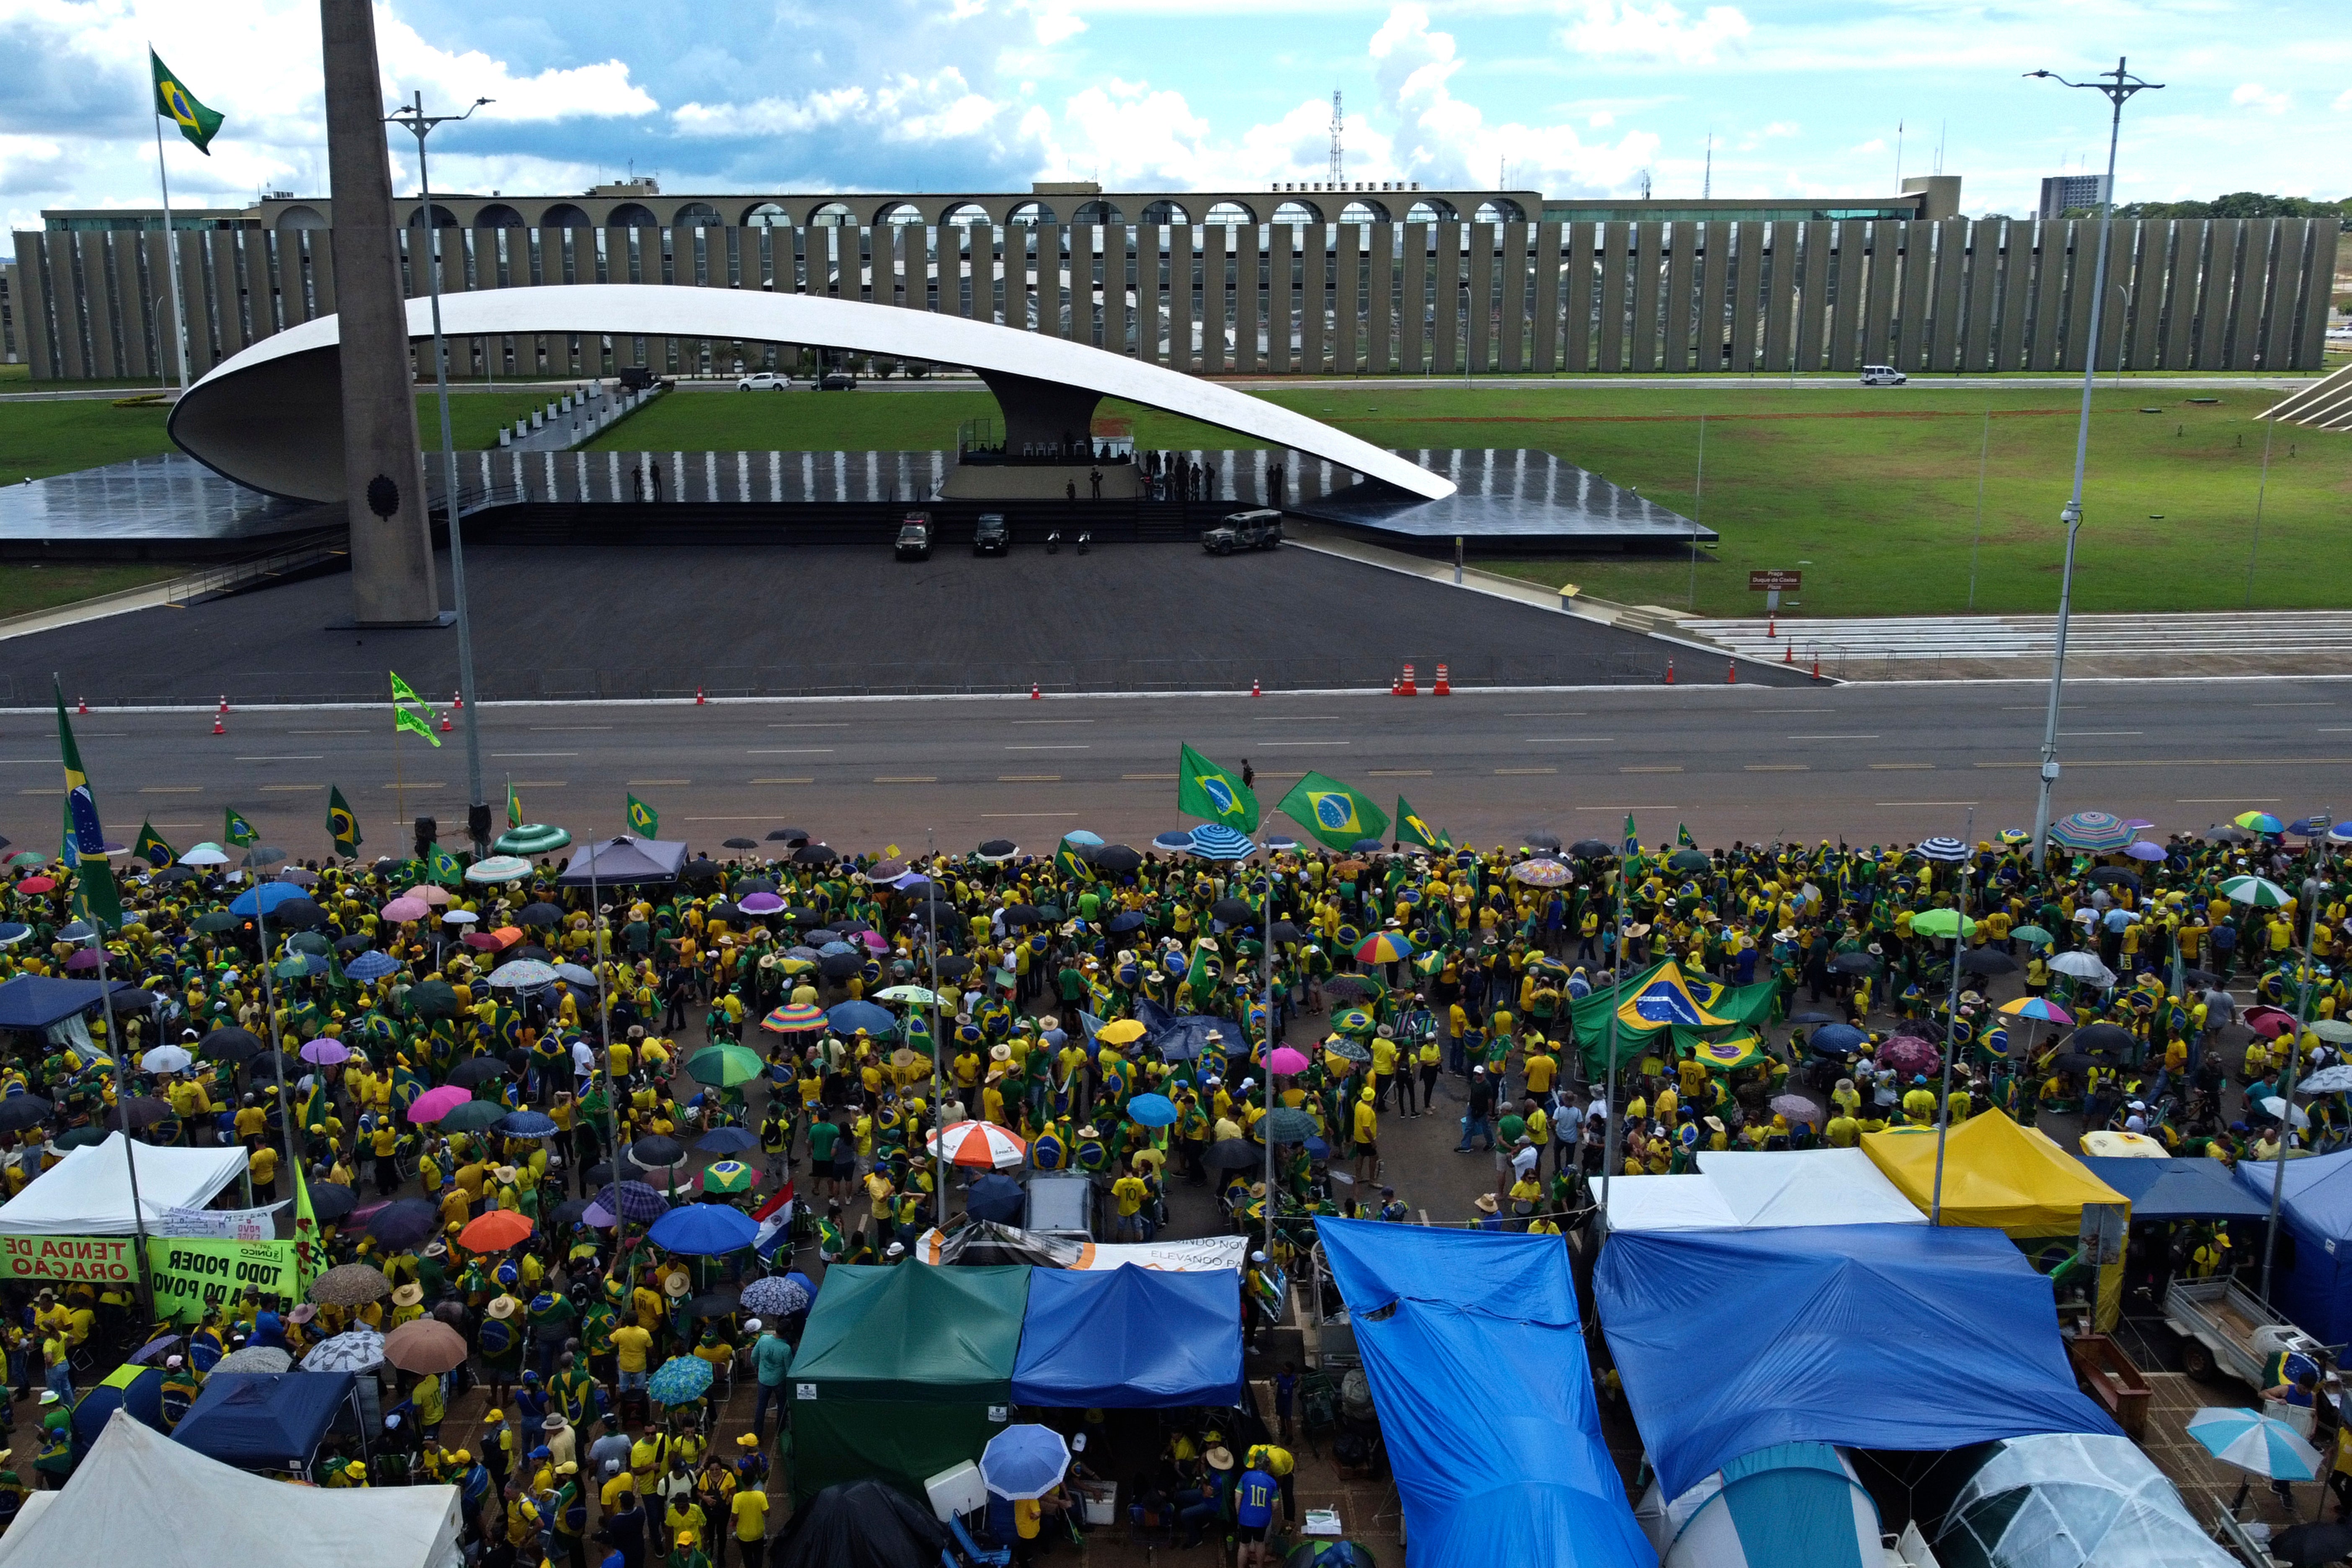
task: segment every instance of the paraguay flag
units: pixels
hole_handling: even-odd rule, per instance
[[[772,1196],[752,1211],[751,1216],[761,1224],[753,1245],[761,1260],[770,1260],[788,1238],[795,1206],[795,1188],[788,1179]]]

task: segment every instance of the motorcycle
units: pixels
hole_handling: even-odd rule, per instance
[[[1046,550],[1049,554],[1058,553],[1062,536],[1058,530],[1049,531],[1045,541]]]
[[[1081,531],[1076,540],[1076,552],[1083,555],[1090,551],[1091,538],[1091,531]]]

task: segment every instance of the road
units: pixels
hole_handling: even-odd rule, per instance
[[[1972,806],[1978,836],[2031,821],[2043,706],[2032,682],[1780,689],[1691,685],[1393,698],[1383,695],[1185,696],[492,705],[479,711],[486,791],[495,804],[514,781],[530,816],[587,835],[618,831],[627,793],[659,810],[663,832],[705,848],[792,824],[845,848],[957,848],[1000,836],[1042,850],[1075,827],[1138,845],[1172,826],[1180,742],[1231,764],[1249,759],[1268,808],[1304,770],[1329,772],[1389,805],[1401,792],[1426,819],[1465,840],[1493,844],[1533,828],[1609,837],[1629,812],[1654,843],[1685,822],[1704,844],[1788,837],[1885,842],[1961,831]],[[462,824],[467,787],[461,732],[438,750],[404,737],[397,756],[383,708],[232,710],[219,737],[208,714],[92,711],[76,731],[110,835],[128,843],[143,814],[175,845],[215,837],[230,805],[299,858],[325,853],[325,790],[339,784],[358,809],[372,853],[403,849],[405,815]],[[2352,759],[2352,684],[2313,679],[2080,683],[2062,717],[2060,811],[2096,807],[2150,819],[2159,832],[2199,829],[2257,805],[2287,818],[2348,805],[2339,784]],[[21,710],[0,720],[0,834],[33,848],[56,846],[61,790],[52,725]]]

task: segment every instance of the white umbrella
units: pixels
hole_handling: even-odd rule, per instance
[[[2116,977],[2095,955],[2084,951],[2073,951],[2059,954],[2049,961],[2049,967],[2058,973],[2087,981],[2098,989],[2106,989],[2114,984]]]
[[[146,1071],[159,1073],[174,1073],[184,1071],[193,1063],[194,1058],[185,1048],[168,1045],[155,1047],[145,1053],[141,1059],[141,1066]]]
[[[495,988],[532,989],[552,984],[559,976],[554,967],[538,961],[516,960],[502,965],[491,973],[488,983]]]
[[[2273,1118],[2289,1121],[2294,1128],[2305,1128],[2309,1125],[2307,1117],[2303,1110],[2290,1107],[2284,1099],[2271,1095],[2259,1102],[2263,1110]]]
[[[444,923],[461,925],[476,923],[479,917],[472,911],[461,910],[452,910],[446,912],[442,917]]]
[[[291,1354],[281,1347],[248,1346],[225,1355],[215,1366],[214,1371],[236,1373],[278,1373],[288,1372],[293,1364]]]
[[[530,861],[515,856],[494,856],[472,865],[464,873],[466,881],[484,885],[511,881],[529,875],[532,868]]]
[[[2326,1068],[2295,1083],[2294,1089],[2297,1094],[2327,1094],[2352,1091],[2352,1066],[2338,1065]]]
[[[232,858],[216,844],[205,842],[196,845],[178,857],[181,863],[200,866],[226,865]]]
[[[363,1372],[383,1363],[383,1337],[372,1328],[358,1328],[330,1338],[313,1348],[300,1363],[306,1372]]]

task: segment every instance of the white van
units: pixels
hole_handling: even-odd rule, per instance
[[[1865,386],[1885,386],[1907,384],[1907,375],[1892,366],[1881,365],[1866,365],[1861,369],[1859,383]]]

